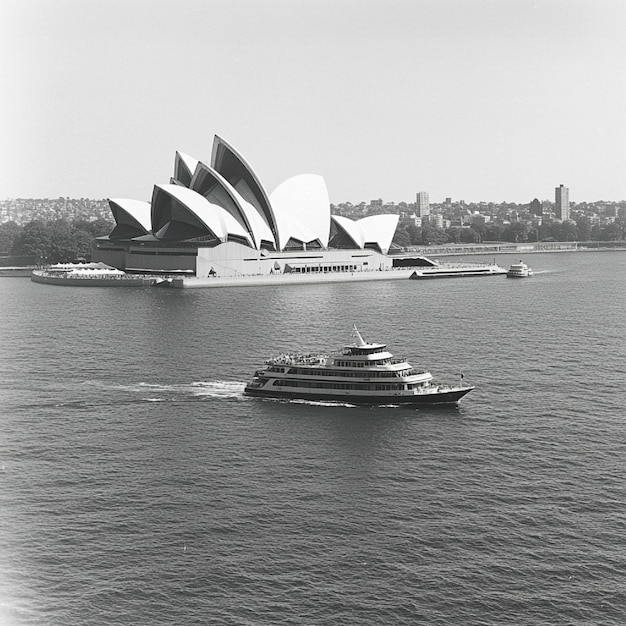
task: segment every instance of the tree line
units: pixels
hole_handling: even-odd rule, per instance
[[[31,259],[31,263],[39,264],[67,262],[90,258],[92,243],[95,237],[106,235],[113,229],[114,225],[112,221],[101,219],[90,221],[82,219],[77,219],[70,221],[63,219],[49,221],[33,220],[21,226],[12,221],[0,224],[0,256],[13,256]]]
[[[516,243],[528,242],[553,241],[573,242],[578,241],[623,241],[626,237],[626,221],[622,218],[617,218],[613,223],[602,225],[592,224],[587,216],[581,216],[575,221],[567,221],[560,223],[547,223],[538,227],[530,226],[522,221],[506,225],[495,223],[476,224],[469,228],[451,227],[447,229],[426,225],[421,228],[411,224],[407,225],[400,224],[397,229],[393,241],[397,245],[403,247],[418,245],[440,245],[448,243],[464,243],[468,244],[500,241]]]
[[[604,225],[593,224],[583,215],[574,222],[548,223],[534,228],[523,222],[515,222],[509,225],[493,223],[477,224],[469,228],[452,227],[445,229],[427,225],[420,228],[413,225],[399,224],[393,240],[396,245],[403,247],[419,245],[439,245],[447,243],[481,243],[487,241],[503,241],[516,243],[546,241],[623,241],[626,237],[626,221],[618,217],[614,222]],[[0,256],[12,256],[30,259],[30,263],[40,264],[66,262],[90,258],[92,243],[95,237],[106,235],[114,228],[114,221],[103,219],[92,221],[81,219],[72,220],[59,219],[50,221],[33,220],[22,226],[10,221],[0,225]]]

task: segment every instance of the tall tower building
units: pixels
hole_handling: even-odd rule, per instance
[[[416,213],[417,217],[428,217],[430,214],[429,201],[428,192],[418,192],[416,196]]]
[[[569,190],[569,189],[562,184],[559,187],[555,188],[555,208],[556,216],[563,221],[570,219]]]

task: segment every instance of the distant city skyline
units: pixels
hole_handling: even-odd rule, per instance
[[[380,197],[395,203],[410,201],[419,189],[427,190],[432,204],[456,197],[469,203],[483,201],[524,203],[552,197],[560,180],[570,188],[571,202],[619,201],[626,200],[626,78],[622,60],[626,57],[626,3],[621,0],[290,0],[3,0],[0,4],[0,78],[3,90],[0,106],[0,198],[151,198],[154,183],[170,181],[176,149],[208,162],[214,133],[240,149],[270,192],[291,176],[309,172],[324,177],[332,203],[366,201]]]

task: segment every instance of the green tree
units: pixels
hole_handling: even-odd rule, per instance
[[[473,224],[472,224],[471,228],[474,232],[478,234],[477,244],[485,240],[485,237],[487,229],[485,222],[478,222]]]
[[[594,224],[591,229],[591,240],[593,241],[597,241],[602,240],[602,231],[601,227],[597,224]]]
[[[578,229],[575,223],[569,220],[561,223],[561,236],[560,240],[569,242],[574,241],[579,241],[579,236]]]
[[[429,245],[440,245],[448,242],[448,237],[444,229],[439,227],[434,227],[430,225],[422,228],[422,242]]]
[[[12,249],[15,241],[22,231],[22,227],[13,221],[11,221],[0,224],[0,255],[8,255]]]
[[[605,227],[603,235],[603,239],[609,241],[617,241],[623,239],[623,230],[618,222],[614,222]]]
[[[462,229],[456,226],[452,226],[447,231],[448,241],[451,243],[459,243],[461,238]]]
[[[92,245],[95,237],[90,233],[83,230],[75,229],[72,234],[77,252],[77,257],[82,257],[88,260],[91,256]]]
[[[62,262],[73,262],[79,255],[78,248],[72,227],[66,219],[51,221],[48,225],[50,233],[50,248],[48,256],[49,261],[53,263]]]
[[[410,238],[406,228],[398,228],[395,233],[392,242],[397,245],[401,247],[407,247],[411,245]]]
[[[94,237],[97,237],[109,234],[115,225],[113,221],[100,218],[93,221],[82,219],[75,219],[71,224],[74,229],[83,231],[89,233]]]
[[[417,227],[413,224],[410,224],[406,229],[409,236],[410,241],[411,245],[418,245],[421,240],[421,229]]]
[[[578,237],[579,241],[589,241],[591,238],[591,224],[589,218],[585,216],[581,216],[576,220],[576,224],[578,229]]]
[[[485,231],[483,237],[483,241],[501,241],[503,237],[504,226],[494,223],[488,223],[485,227]]]
[[[38,220],[31,221],[24,226],[20,234],[15,238],[11,253],[20,256],[31,256],[35,262],[44,263],[72,262],[79,256],[88,256],[93,238],[91,233],[73,228],[67,220],[61,219],[45,223]]]
[[[502,236],[504,240],[516,243],[523,242],[527,241],[529,232],[528,226],[522,222],[514,222],[514,223],[505,228]]]
[[[480,234],[473,228],[463,228],[460,234],[460,241],[464,243],[476,243],[480,242]]]
[[[50,233],[45,223],[39,220],[34,220],[24,225],[21,233],[16,237],[11,253],[20,256],[30,256],[37,262],[45,262],[48,258],[51,247],[51,242]]]
[[[446,232],[444,228],[438,227],[435,230],[435,244],[438,245],[442,245],[448,242],[448,237]]]

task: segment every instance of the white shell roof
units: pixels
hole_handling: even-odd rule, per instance
[[[399,215],[395,214],[384,214],[371,216],[355,221],[342,216],[331,216],[335,222],[354,242],[358,247],[362,248],[369,243],[376,243],[380,248],[383,253],[386,253],[391,245],[398,223]]]
[[[215,134],[210,165],[221,174],[239,193],[248,202],[262,215],[262,219],[266,223],[273,234],[271,238],[263,237],[269,241],[278,249],[281,242],[275,240],[279,239],[276,221],[271,204],[265,189],[254,171],[244,158],[231,146],[219,136]]]
[[[284,246],[291,237],[305,243],[318,239],[325,248],[328,244],[331,220],[329,195],[323,177],[312,174],[304,174],[290,178],[278,186],[270,196],[270,201],[277,224],[280,242]]]
[[[363,238],[364,244],[372,242],[376,242],[379,246],[382,252],[386,253],[391,245],[397,226],[399,219],[399,215],[395,214],[382,214],[365,217],[357,222],[363,233]]]
[[[231,187],[234,193],[239,197],[241,206],[252,229],[253,235],[256,242],[257,248],[260,248],[261,241],[265,240],[269,242],[275,243],[275,238],[264,218],[251,203],[247,202],[235,189]]]
[[[222,241],[226,241],[229,234],[235,235],[243,238],[250,242],[248,234],[242,225],[227,211],[221,207],[208,201],[206,198],[192,190],[178,185],[166,184],[154,185],[159,190],[169,195],[177,200],[203,223]]]
[[[312,230],[308,228],[308,224],[304,224],[298,220],[296,216],[282,215],[277,211],[275,211],[275,216],[279,233],[280,242],[285,246],[291,238],[303,243],[311,242],[317,238]]]
[[[149,202],[132,199],[120,198],[112,198],[108,200],[109,204],[113,203],[138,222],[145,231],[149,232],[151,228],[151,206]]]
[[[177,151],[175,158],[175,172],[176,170],[176,163],[179,159],[186,166],[189,171],[190,176],[192,176],[197,166],[198,160],[191,156],[187,154]]]
[[[226,229],[226,235],[235,235],[245,239],[249,246],[253,247],[250,235],[242,225],[227,211],[216,205],[213,204],[210,206],[218,208],[222,213]]]
[[[364,244],[363,233],[357,221],[355,221],[343,216],[332,216],[332,218],[336,223],[353,241],[357,247],[362,248]]]
[[[193,187],[203,169],[210,173],[219,185],[226,191],[233,201],[240,214],[239,220],[244,228],[246,224],[248,225],[257,248],[260,247],[261,240],[265,240],[270,242],[274,242],[274,236],[264,218],[254,206],[246,200],[242,196],[218,171],[202,162],[198,162],[191,184]]]
[[[184,180],[173,178],[169,184],[155,185],[152,203],[129,199],[110,199],[111,208],[121,223],[136,223],[148,233],[161,228],[167,216],[160,212],[159,194],[168,194],[206,226],[215,236],[225,242],[230,234],[241,238],[251,246],[260,249],[264,240],[278,250],[292,240],[308,243],[318,240],[323,248],[328,246],[331,221],[351,239],[356,247],[362,248],[367,244],[376,244],[385,254],[390,247],[399,217],[393,214],[372,216],[356,221],[340,216],[331,216],[328,192],[323,177],[311,173],[293,177],[280,184],[269,197],[249,164],[228,144],[216,135],[214,139],[211,167],[182,152],[176,152],[175,170]],[[207,169],[218,183],[214,194],[212,188],[206,188],[208,199],[192,189],[201,169]],[[124,218],[120,211],[129,217]]]

